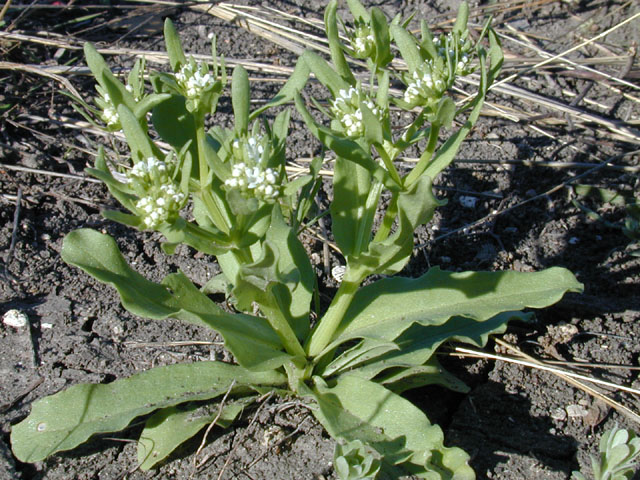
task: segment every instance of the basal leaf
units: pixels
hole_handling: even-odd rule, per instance
[[[478,321],[463,317],[454,317],[441,325],[425,326],[417,323],[412,325],[395,339],[396,350],[383,353],[358,369],[358,374],[367,378],[372,378],[388,369],[419,367],[433,360],[437,348],[446,341],[457,341],[472,344],[480,348],[486,345],[489,335],[504,333],[508,322],[514,320],[528,321],[532,315],[520,312],[503,312],[484,321]]]
[[[107,384],[81,384],[34,402],[31,413],[27,418],[12,428],[11,437],[13,452],[22,462],[34,462],[39,461],[57,452],[73,448],[86,440],[93,434],[118,431],[126,427],[133,418],[146,414],[158,408],[164,408],[184,402],[214,398],[226,392],[234,380],[237,389],[247,389],[251,384],[276,385],[286,382],[286,377],[273,371],[255,373],[238,366],[215,362],[199,362],[192,364],[178,364],[156,368]]]
[[[288,361],[289,355],[282,351],[282,345],[277,335],[264,319],[248,315],[227,313],[196,288],[182,273],[173,274],[166,277],[162,285],[150,281],[129,267],[112,238],[90,229],[81,229],[70,233],[65,238],[62,251],[62,257],[65,262],[78,267],[104,283],[110,284],[118,290],[123,306],[132,313],[144,317],[155,319],[174,317],[190,323],[211,328],[219,332],[225,340],[226,347],[235,355],[238,362],[247,368],[255,370],[268,370],[279,366]]]
[[[567,291],[580,292],[583,287],[567,269],[556,267],[537,272],[500,271],[496,272],[450,272],[434,267],[421,277],[413,279],[398,277],[383,279],[363,288],[356,294],[350,307],[346,313],[335,337],[337,344],[349,339],[367,337],[392,340],[414,323],[426,326],[443,324],[452,317],[459,316],[478,321],[484,321],[502,312],[515,311],[525,308],[542,308],[557,302]]]
[[[194,404],[186,407],[174,406],[161,409],[147,420],[138,442],[138,460],[141,470],[146,471],[164,459],[180,445],[195,435],[204,427],[209,425],[217,418],[216,425],[226,429],[250,402],[256,401],[254,396],[233,401],[227,401],[222,407],[217,404],[208,404],[204,405]]]
[[[338,378],[334,386],[328,387],[318,377],[314,377],[316,384],[314,395],[319,407],[312,412],[333,438],[343,438],[348,441],[359,440],[369,445],[382,454],[383,470],[391,470],[401,468],[410,473],[432,479],[449,479],[470,480],[476,477],[467,463],[469,458],[465,452],[458,448],[448,448],[443,445],[443,433],[439,426],[431,424],[426,416],[413,404],[378,384],[354,375],[344,375]]]

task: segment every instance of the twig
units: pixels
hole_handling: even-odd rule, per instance
[[[593,388],[573,378],[565,373],[552,372],[569,383],[581,389],[607,404],[621,413],[627,416],[632,420],[640,424],[640,416],[632,410],[602,394]],[[515,352],[519,355],[531,361],[536,364],[541,364],[538,360],[524,353],[514,346],[497,338],[494,340],[499,344]],[[593,379],[589,379],[588,381],[593,381]]]
[[[209,434],[211,430],[215,425],[219,419],[221,415],[226,401],[235,384],[237,380],[233,379],[221,401],[219,407],[217,414],[213,420],[207,428],[203,437],[200,445],[195,453],[194,458],[194,463],[196,470],[198,467],[196,461],[198,456],[204,447],[206,443]]]
[[[595,42],[595,41],[605,37],[614,31],[640,17],[640,11],[632,16],[619,23],[607,30],[561,53],[546,59],[532,66],[529,70],[534,70],[566,56],[567,55],[588,45]],[[514,74],[493,84],[491,90],[515,80],[520,74]],[[622,83],[634,89],[640,89],[640,86],[618,79]]]
[[[144,342],[130,341],[126,341],[122,343],[126,346],[134,348],[141,348],[148,347],[153,348],[176,347],[184,346],[209,345],[224,345],[224,342],[200,341],[183,341],[161,342]]]
[[[52,79],[59,83],[73,95],[78,98],[82,98],[78,91],[73,86],[69,81],[69,80],[45,69],[40,68],[36,65],[28,65],[4,61],[0,61],[0,70],[20,71],[28,73],[32,73]]]
[[[456,234],[462,231],[467,231],[476,227],[498,216],[532,202],[548,196],[575,182],[580,179],[585,177],[603,168],[614,160],[626,155],[622,154],[613,157],[603,163],[599,164],[577,176],[573,177],[550,189],[542,193],[500,211],[494,211],[487,215],[476,221],[443,234],[435,238],[432,242],[436,242],[448,237]],[[418,250],[427,246],[430,242],[426,242],[415,246]]]
[[[16,208],[14,214],[13,225],[10,245],[6,260],[7,265],[12,259],[14,254],[17,239],[17,235],[19,224],[20,211],[21,207],[22,195],[22,188],[18,187],[16,202]]]
[[[12,0],[6,0],[5,4],[4,5],[0,11],[0,21],[1,23],[12,2]]]
[[[66,178],[88,182],[93,183],[102,183],[102,181],[97,179],[71,174],[50,171],[32,168],[16,165],[11,165],[0,163],[0,168],[11,170],[24,172],[55,177]]]
[[[539,369],[540,370],[548,371],[557,375],[561,374],[570,377],[591,382],[600,385],[617,390],[625,391],[636,395],[640,395],[640,390],[584,375],[561,368],[548,365],[549,362],[539,360],[529,356],[525,357],[529,360],[523,360],[516,358],[480,351],[463,347],[455,347],[455,352],[460,352],[464,354],[470,354],[489,359],[498,360]],[[500,339],[495,339],[496,342],[508,348],[516,349]],[[521,356],[526,355],[519,350],[517,350]]]
[[[221,480],[222,476],[235,452],[241,443],[248,434],[251,429],[253,425],[257,420],[258,416],[267,402],[274,394],[273,390],[267,394],[258,408],[252,419],[247,427],[238,441],[233,447],[227,456],[224,464],[217,477],[217,480]],[[199,469],[202,465],[202,462],[198,467]]]
[[[310,418],[312,418],[312,416],[308,414],[304,418],[296,427],[293,431],[274,444],[270,446],[249,464],[245,467],[242,468],[241,472],[244,473],[250,469],[255,465],[261,461],[267,454],[271,450],[281,445],[297,434],[301,429],[302,425]]]

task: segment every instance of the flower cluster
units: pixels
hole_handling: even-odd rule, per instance
[[[434,44],[438,50],[437,58],[426,60],[416,71],[405,77],[407,87],[404,93],[404,102],[414,106],[419,105],[426,106],[433,105],[438,102],[446,90],[452,86],[456,76],[468,75],[474,69],[471,62],[471,42],[461,37],[456,41],[451,33],[446,36],[434,37]]]
[[[105,93],[103,97],[104,102],[108,105],[103,109],[102,119],[106,122],[107,126],[114,126],[119,123],[119,118],[114,105],[112,103],[109,95]]]
[[[467,31],[462,37],[458,39],[457,45],[451,33],[446,36],[442,35],[439,37],[434,38],[434,44],[438,49],[438,55],[446,61],[448,56],[453,61],[457,60],[455,71],[455,74],[462,76],[467,75],[474,70],[470,60],[472,43],[465,38]]]
[[[356,58],[365,58],[370,57],[374,50],[375,46],[375,41],[371,27],[367,22],[360,20],[356,20],[354,30],[350,38],[350,42]]]
[[[167,163],[154,157],[150,157],[136,163],[127,175],[129,182],[140,197],[135,206],[146,228],[152,229],[157,227],[164,222],[171,221],[177,214],[184,204],[186,198],[184,193],[180,192],[169,176],[169,171]]]
[[[264,201],[272,201],[278,197],[280,190],[277,184],[278,180],[277,172],[271,168],[265,168],[262,166],[264,153],[263,137],[259,135],[255,136],[251,136],[247,139],[235,139],[232,145],[233,157],[238,162],[232,166],[231,177],[225,180],[225,186],[231,189],[237,189],[246,195],[252,196]]]
[[[215,78],[203,66],[192,61],[182,66],[178,73],[175,74],[176,80],[185,92],[187,98],[197,102],[202,92],[209,87],[215,82]]]
[[[363,114],[360,105],[365,104],[376,117],[381,118],[383,113],[379,107],[365,94],[361,90],[350,86],[349,90],[341,89],[338,96],[331,104],[331,111],[334,116],[341,124],[347,136],[354,138],[358,138],[364,134]]]

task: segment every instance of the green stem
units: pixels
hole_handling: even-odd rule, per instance
[[[356,236],[356,241],[352,255],[358,255],[367,249],[371,238],[371,234],[376,211],[380,196],[383,188],[383,184],[376,180],[372,180],[372,184],[367,197],[364,207],[361,207],[365,210],[358,220],[358,228]]]
[[[196,132],[199,172],[200,182],[200,187],[203,192],[207,188],[207,184],[209,171],[205,153],[206,149],[206,137],[204,119],[201,115],[196,113],[193,115]]]
[[[345,314],[352,301],[354,296],[358,289],[361,281],[347,281],[349,270],[345,274],[345,278],[341,284],[328,310],[316,326],[305,345],[305,349],[309,357],[316,357],[321,353],[331,341]]]
[[[398,185],[402,185],[402,181],[393,162],[393,157],[388,154],[387,150],[382,146],[376,143],[376,150],[381,158],[387,170],[392,178]],[[393,149],[392,145],[389,149]]]
[[[374,238],[373,242],[382,242],[387,239],[396,216],[398,212],[398,196],[397,192],[392,192],[392,197],[386,211],[382,222]]]
[[[404,185],[406,190],[411,188],[411,187],[427,168],[432,158],[436,148],[440,130],[442,126],[440,124],[433,122],[430,128],[428,143],[426,148],[420,158],[419,162],[409,174],[405,178]]]

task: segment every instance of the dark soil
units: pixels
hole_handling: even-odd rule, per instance
[[[102,185],[88,180],[82,169],[91,164],[98,144],[124,152],[123,146],[82,128],[70,128],[68,119],[81,120],[55,79],[2,65],[0,90],[0,248],[4,261],[0,275],[0,314],[15,308],[28,316],[28,326],[20,329],[0,324],[0,479],[232,479],[310,479],[335,478],[331,466],[333,443],[302,404],[274,398],[267,399],[259,410],[247,411],[234,429],[212,431],[204,449],[195,457],[202,435],[178,450],[163,466],[149,473],[136,472],[135,441],[142,425],[135,423],[123,432],[101,436],[74,450],[31,466],[18,462],[9,450],[9,429],[29,413],[31,402],[79,382],[108,382],[157,365],[212,358],[230,360],[213,332],[173,321],[157,322],[132,316],[120,304],[115,291],[62,262],[59,255],[63,236],[77,228],[89,227],[113,234],[130,264],[153,281],[180,268],[201,285],[218,271],[214,260],[182,247],[170,258],[161,252],[157,235],[137,232],[102,219],[100,209],[116,205]],[[572,187],[562,185],[588,169],[536,166],[519,162],[611,163],[617,166],[638,166],[638,134],[624,137],[593,122],[577,121],[539,103],[494,93],[489,102],[522,121],[515,122],[489,108],[458,155],[458,161],[436,180],[437,194],[450,201],[417,236],[418,247],[405,275],[418,275],[434,264],[450,270],[538,270],[555,265],[568,267],[586,287],[584,295],[569,295],[555,307],[539,312],[534,323],[511,326],[504,339],[528,353],[547,359],[637,366],[640,349],[640,261],[625,248],[629,240],[616,227],[590,219],[571,202]],[[480,479],[567,479],[575,468],[590,474],[589,455],[596,453],[600,434],[616,425],[638,429],[637,424],[551,373],[492,360],[462,359],[442,354],[442,362],[472,388],[463,396],[434,386],[408,393],[445,431],[447,444],[463,447],[472,457],[471,463]],[[171,16],[189,53],[209,53],[208,32],[216,32],[220,53],[233,60],[252,60],[292,67],[297,56],[230,23],[189,9],[110,2],[99,10],[82,8],[90,2],[44,2],[8,10],[4,30],[80,43],[89,40],[102,46],[162,50],[161,18]],[[503,39],[508,59],[505,75],[518,70],[522,75],[511,83],[569,106],[576,99],[574,107],[631,129],[640,126],[638,91],[580,71],[561,68],[522,72],[527,42],[552,54],[560,53],[632,16],[632,4],[619,1],[549,2],[541,6],[499,10],[494,23],[500,32],[518,39],[511,27],[525,34],[521,45]],[[38,65],[83,65],[80,51],[4,38],[0,30],[2,61]],[[570,55],[572,59],[626,55],[638,41],[638,19],[603,39]],[[377,1],[365,2],[380,6],[389,17],[415,10],[432,25],[452,18],[455,1]],[[604,167],[575,181],[628,192],[638,189],[638,173]],[[288,153],[291,159],[318,154],[319,148],[294,113]],[[324,2],[278,1],[263,3],[301,17],[322,18]],[[584,373],[629,386],[638,385],[636,370],[589,368]],[[637,62],[594,65],[596,70],[637,83],[640,72]],[[336,285],[323,264],[322,243],[305,238],[317,265],[320,286],[328,290]],[[625,221],[624,208],[584,200],[613,224]],[[74,74],[67,77],[88,101],[95,93],[91,78]],[[280,84],[255,81],[252,88],[256,99],[271,98]],[[637,397],[611,391],[608,396],[637,411]],[[222,100],[216,122],[229,125],[230,101]],[[114,68],[131,66],[131,57],[108,58]],[[463,196],[477,199],[474,208],[462,206]],[[195,340],[213,342],[207,345],[182,345],[175,343]],[[329,267],[340,264],[342,258],[328,256]],[[99,16],[73,21],[94,12]],[[497,215],[473,224],[495,211]]]

